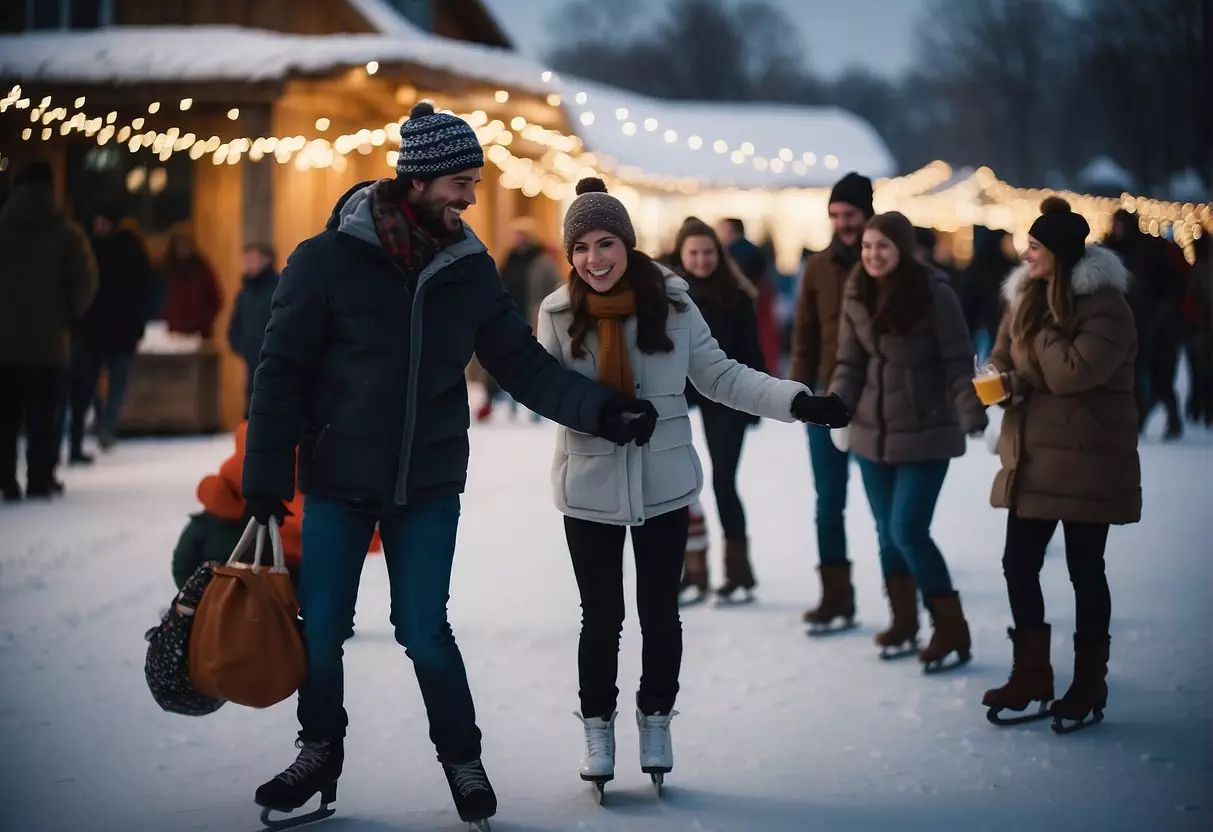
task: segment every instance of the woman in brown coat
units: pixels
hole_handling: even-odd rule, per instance
[[[1090,227],[1059,198],[1049,198],[1031,229],[1024,265],[1011,274],[1003,289],[1008,305],[990,361],[1001,372],[1008,397],[998,447],[1002,468],[995,480],[991,501],[996,508],[1009,508],[1003,566],[1015,627],[1009,631],[1015,655],[1009,683],[986,693],[983,699],[995,724],[1013,724],[1053,714],[1055,731],[1075,730],[1090,713],[1100,722],[1105,705],[1111,602],[1104,567],[1104,551],[1110,525],[1134,523],[1140,519],[1141,497],[1136,404],[1134,398],[1134,362],[1137,349],[1133,316],[1124,294],[1131,277],[1116,255],[1103,247],[1084,245]],[[1051,636],[1038,577],[1047,548],[1059,522],[1063,525],[1067,565],[1076,596],[1073,682],[1064,697],[1045,710],[1054,693],[1049,653]],[[1010,720],[998,718],[1001,708],[1024,711],[1034,701],[1041,702],[1041,713]]]
[[[837,365],[830,388],[854,415],[849,431],[849,446],[858,463],[877,529],[882,569],[894,620],[875,640],[885,658],[913,654],[918,630],[917,596],[920,589],[935,626],[929,645],[916,652],[926,672],[950,669],[970,660],[970,633],[945,562],[929,531],[933,514],[951,459],[965,454],[967,433],[980,435],[987,425],[986,413],[972,388],[973,350],[960,302],[944,276],[914,259],[914,228],[905,216],[892,211],[872,218],[862,236],[861,260],[845,284],[840,320]],[[948,666],[942,663],[953,652],[958,658]]]

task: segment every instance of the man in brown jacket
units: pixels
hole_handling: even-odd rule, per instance
[[[835,234],[828,248],[808,260],[801,280],[795,313],[789,377],[815,389],[829,387],[835,368],[840,310],[847,276],[858,261],[863,228],[874,212],[872,182],[852,171],[835,184],[827,206]],[[843,619],[849,627],[855,614],[854,592],[847,552],[844,518],[849,470],[849,455],[835,447],[828,428],[809,425],[808,437],[816,496],[816,525],[822,592],[820,604],[804,613],[804,620],[816,630],[826,630],[837,617]]]
[[[17,174],[11,194],[0,212],[0,494],[7,503],[22,499],[22,492],[17,480],[17,439],[24,422],[27,439],[27,496],[47,498],[62,491],[55,477],[59,444],[55,429],[59,379],[69,361],[69,327],[89,307],[98,285],[97,269],[88,239],[81,228],[65,216],[54,196],[52,169],[46,162],[33,162]]]

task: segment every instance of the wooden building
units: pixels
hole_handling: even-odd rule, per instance
[[[202,350],[219,370],[217,428],[231,428],[242,416],[245,367],[225,346],[226,318],[241,280],[241,253],[246,243],[272,243],[280,265],[299,241],[320,231],[339,197],[358,181],[390,176],[400,121],[420,98],[469,118],[490,150],[478,203],[464,215],[495,255],[503,255],[512,219],[530,216],[552,242],[568,183],[551,172],[552,165],[578,165],[580,142],[571,133],[540,67],[514,52],[492,17],[474,0],[48,0],[4,4],[0,25],[11,34],[0,35],[0,99],[0,200],[14,171],[35,157],[51,161],[70,207],[83,219],[101,204],[120,206],[141,226],[155,257],[173,228],[187,228],[223,283],[225,305],[212,344]],[[177,387],[167,374],[132,382],[132,410],[183,395],[206,371],[181,369],[187,360],[179,357]]]

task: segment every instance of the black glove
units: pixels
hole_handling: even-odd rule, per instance
[[[281,526],[285,517],[291,513],[288,509],[285,501],[275,497],[245,496],[246,516],[255,518],[260,525],[267,526],[271,517]]]
[[[851,422],[851,415],[839,397],[835,394],[824,396],[812,396],[801,391],[794,398],[791,405],[792,416],[801,421],[831,428],[845,428]]]
[[[619,395],[610,399],[601,409],[598,435],[611,441],[619,446],[623,446],[634,440],[638,447],[647,444],[655,428],[658,414],[651,402],[640,399],[633,399]]]

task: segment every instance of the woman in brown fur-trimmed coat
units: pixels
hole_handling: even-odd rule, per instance
[[[1001,371],[1008,397],[998,445],[1002,468],[994,482],[991,503],[1009,510],[1003,565],[1015,627],[1009,631],[1015,659],[1007,685],[987,692],[982,700],[997,724],[1000,709],[1024,710],[1034,701],[1041,702],[1042,712],[1012,722],[1053,715],[1055,731],[1071,730],[1092,714],[1099,721],[1106,703],[1111,603],[1103,556],[1110,526],[1140,521],[1141,497],[1134,367],[1137,346],[1133,316],[1125,297],[1130,275],[1114,252],[1085,242],[1090,227],[1059,198],[1049,198],[1031,229],[1025,263],[1010,275],[1004,287],[1007,308],[990,361]],[[1049,654],[1051,637],[1039,581],[1045,551],[1060,521],[1064,529],[1066,559],[1076,598],[1073,682],[1064,697],[1043,710],[1053,696],[1053,677]]]

